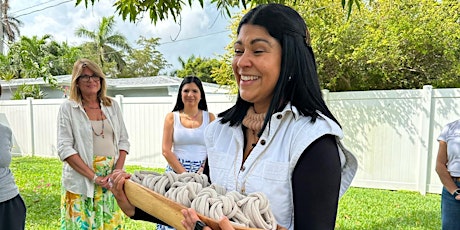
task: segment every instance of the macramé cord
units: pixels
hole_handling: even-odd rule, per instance
[[[216,220],[220,219],[224,215],[228,217],[234,224],[245,227],[276,230],[277,226],[276,221],[270,208],[268,200],[263,193],[253,193],[244,195],[236,191],[227,192],[225,188],[216,184],[209,184],[207,175],[195,173],[187,173],[177,174],[173,172],[166,172],[163,174],[147,171],[136,171],[131,178],[131,180],[148,188],[166,197],[187,207],[191,207],[201,214]]]

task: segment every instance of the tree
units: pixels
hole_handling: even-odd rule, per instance
[[[8,82],[9,82],[14,79],[14,75],[10,68],[7,67],[9,67],[9,63],[10,61],[6,55],[0,54],[0,79],[5,81]],[[11,93],[12,91],[10,84],[8,84],[9,90]]]
[[[20,33],[19,27],[22,26],[23,23],[19,20],[14,17],[13,17],[8,14],[8,10],[10,9],[9,2],[9,0],[4,0],[4,2],[0,1],[0,6],[1,10],[0,11],[2,24],[0,28],[0,40],[1,38],[0,47],[0,53],[3,54],[4,50],[4,46],[5,36],[9,42],[13,42]]]
[[[241,17],[249,10],[244,10],[237,15],[232,16],[232,22],[229,26],[229,29],[234,32],[230,35],[231,41],[226,47],[227,53],[218,56],[220,60],[220,65],[212,70],[211,76],[217,84],[230,86],[232,93],[238,93],[238,86],[235,81],[231,63],[234,53],[234,44],[236,40],[236,36],[235,36],[238,25],[238,23],[241,19]]]
[[[52,63],[53,57],[46,51],[46,44],[51,40],[51,35],[45,35],[39,39],[36,35],[31,38],[21,36],[20,41],[12,44],[7,55],[8,63],[4,63],[7,65],[2,65],[6,70],[6,72],[12,73],[15,78],[42,78],[52,86],[56,86],[57,82],[50,72],[50,63]]]
[[[46,43],[51,36],[49,35],[44,35],[40,40],[35,36],[31,38],[21,37],[20,41],[12,44],[6,56],[2,55],[1,62],[1,78],[9,81],[15,78],[42,78],[52,86],[56,87],[57,83],[55,79],[49,71],[49,56],[45,55],[44,47]],[[45,96],[38,85],[22,85],[17,88],[12,97],[13,100],[25,99],[28,97],[32,97],[37,99],[41,99]]]
[[[30,97],[36,99],[43,99],[46,95],[46,93],[45,93],[41,90],[39,85],[28,85],[24,84],[19,86],[18,86],[17,90],[13,94],[11,99],[14,100],[22,100],[26,99]]]
[[[216,83],[211,76],[213,68],[217,68],[220,66],[220,62],[216,59],[196,57],[193,55],[185,61],[179,57],[179,62],[181,63],[182,69],[176,71],[177,77],[183,78],[191,75],[199,77],[203,82]]]
[[[298,6],[306,19],[312,35],[313,46],[317,59],[319,76],[323,87],[335,91],[359,90],[396,89],[407,89],[420,88],[428,84],[437,87],[460,87],[460,39],[458,35],[460,31],[459,16],[460,2],[456,1],[413,0],[373,1],[346,21],[338,4],[332,5],[326,0],[314,0],[309,3]]]
[[[137,41],[137,44],[143,48],[139,49],[135,49],[131,50],[127,56],[127,64],[123,71],[120,73],[119,77],[138,77],[157,76],[161,70],[170,66],[167,62],[163,55],[155,48],[159,46],[159,38],[153,38],[147,39],[141,36]]]
[[[30,38],[28,37],[22,36],[18,42],[12,43],[8,52],[6,55],[0,55],[0,77],[4,79],[35,78],[43,78],[44,81],[56,86],[56,82],[54,76],[68,74],[72,71],[73,64],[81,55],[80,47],[70,47],[65,42],[61,44],[52,40],[51,35],[45,35],[40,38],[36,36]]]
[[[326,0],[312,0],[294,6],[306,20],[312,39],[312,46],[315,53],[321,86],[332,91],[368,90],[389,89],[406,89],[421,88],[425,85],[432,85],[436,87],[460,87],[460,36],[460,27],[459,18],[460,2],[456,1],[411,0],[373,1],[347,19],[347,13],[339,3]],[[212,77],[217,83],[235,85],[231,68],[231,59],[233,55],[232,42],[227,47],[228,53],[222,56],[221,67],[213,70]],[[235,15],[230,29],[235,32],[239,17]]]
[[[91,50],[96,54],[100,65],[104,69],[106,62],[115,62],[118,71],[121,72],[126,65],[126,63],[123,57],[123,51],[128,52],[131,48],[127,42],[127,40],[125,36],[117,32],[114,32],[115,23],[114,16],[109,17],[103,17],[96,31],[91,31],[82,26],[77,29],[75,33],[77,36],[89,38],[93,41],[83,44],[83,47],[89,48]],[[117,51],[114,47],[123,49],[121,51]]]
[[[51,35],[45,35],[39,39],[37,36],[29,37],[22,36],[18,42],[12,43],[7,55],[0,54],[0,79],[7,81],[14,79],[25,78],[41,78],[53,87],[58,87],[56,80],[53,76],[68,74],[72,72],[73,64],[81,55],[80,47],[70,47],[65,41],[61,44],[52,40]],[[46,95],[40,89],[39,85],[25,85],[18,88],[13,95],[13,99],[23,99],[29,97],[42,98]]]
[[[49,41],[51,42],[45,44],[44,51],[51,57],[49,67],[50,65],[50,73],[54,76],[63,75],[71,73],[74,63],[78,58],[82,56],[82,52],[81,47],[76,46],[72,47],[66,42],[59,43],[53,40]]]
[[[129,21],[134,22],[138,21],[142,16],[143,13],[147,13],[155,25],[159,21],[172,17],[175,22],[180,15],[183,6],[192,6],[193,0],[188,0],[186,4],[181,0],[157,1],[132,0],[128,1],[124,0],[116,0],[114,4],[117,13],[125,20],[129,17]],[[230,9],[234,7],[241,7],[246,8],[257,4],[273,2],[285,4],[287,2],[292,2],[288,0],[211,0],[211,3],[216,5],[220,11],[230,17],[231,16]],[[359,9],[360,0],[340,0],[343,8],[347,8],[350,15],[354,3]],[[87,8],[89,3],[90,4],[94,5],[97,0],[76,0],[76,6],[83,2]],[[204,0],[198,0],[201,7],[204,7]],[[294,5],[299,2],[295,0],[291,3]]]

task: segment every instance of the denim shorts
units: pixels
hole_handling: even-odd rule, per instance
[[[442,192],[441,205],[442,226],[442,230],[459,230],[460,228],[460,200],[457,200],[447,191],[445,187],[444,187]],[[456,182],[457,187],[460,187],[460,182]]]

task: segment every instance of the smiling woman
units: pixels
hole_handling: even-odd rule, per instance
[[[106,83],[105,76],[99,66],[91,60],[81,59],[75,62],[72,74],[72,80],[69,100],[67,100],[61,105],[58,116],[58,155],[63,162],[61,198],[61,229],[86,229],[87,227],[97,229],[114,229],[123,228],[123,214],[118,206],[112,193],[108,190],[111,186],[110,176],[114,169],[123,169],[129,147],[128,136],[120,108],[117,103],[106,95]]]
[[[163,150],[163,155],[168,162],[167,171],[173,171],[177,173],[188,172],[196,172],[201,169],[207,156],[204,144],[204,130],[209,123],[215,119],[214,113],[208,113],[208,108],[205,93],[200,78],[193,76],[189,76],[184,78],[179,87],[176,103],[172,111],[166,115],[164,125],[162,146]]]
[[[249,11],[240,21],[237,31],[237,40],[234,46],[233,72],[239,88],[239,95],[234,106],[220,114],[218,119],[207,126],[204,135],[204,140],[208,156],[204,171],[209,176],[211,183],[222,185],[226,190],[246,194],[261,192],[267,196],[279,229],[334,229],[339,199],[349,187],[357,169],[357,160],[344,146],[341,141],[343,135],[342,128],[327,106],[322,97],[313,50],[309,43],[308,30],[305,22],[299,14],[291,8],[280,4],[262,4]],[[132,218],[159,221],[130,204],[122,189],[128,175],[118,171],[112,176],[116,185],[112,190],[126,214]],[[194,209],[183,209],[184,218],[181,222],[185,229],[208,229],[211,227],[199,225],[199,219]],[[220,222],[220,229],[233,229],[229,221],[225,216]],[[186,113],[194,115],[194,110]]]
[[[215,119],[214,114],[207,111],[208,109],[205,93],[200,78],[193,76],[186,76],[180,84],[176,103],[172,111],[166,115],[164,124],[162,145],[163,155],[168,163],[166,170],[168,172],[173,171],[179,174],[185,172],[191,172],[196,173],[202,171],[207,157],[207,152],[204,140],[204,132],[207,125]],[[171,227],[163,225],[157,225],[157,229],[172,229]]]
[[[234,71],[236,81],[239,86],[239,94],[243,100],[254,103],[253,112],[266,112],[273,96],[273,89],[278,81],[281,64],[281,55],[282,51],[279,42],[274,38],[270,36],[264,27],[256,25],[246,25],[240,29],[240,34],[245,36],[239,36],[234,46],[235,55],[232,63],[232,67]]]

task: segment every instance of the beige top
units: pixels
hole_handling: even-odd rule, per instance
[[[103,119],[103,124],[101,121],[91,120],[91,124],[93,129],[92,136],[93,134],[93,151],[95,156],[114,156],[116,155],[115,150],[114,139],[114,135],[113,130],[110,124],[107,119]],[[103,132],[102,128],[104,128]]]

